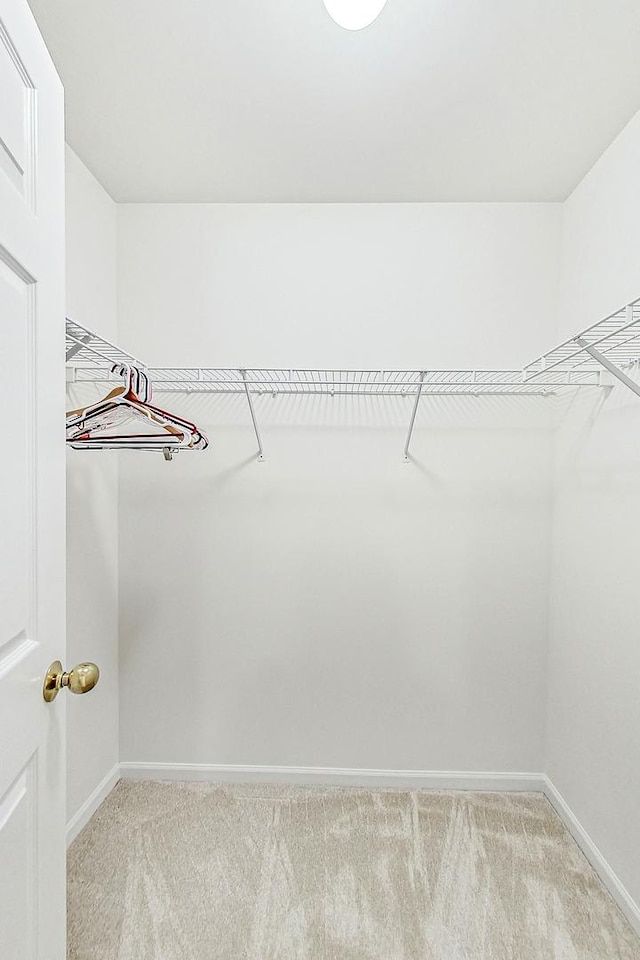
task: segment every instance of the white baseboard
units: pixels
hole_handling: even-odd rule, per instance
[[[625,916],[636,931],[640,936],[640,908],[583,826],[573,812],[566,801],[548,777],[545,776],[545,784],[544,791],[545,795],[564,823]]]
[[[361,769],[310,767],[200,764],[132,762],[123,762],[120,766],[122,779],[143,780],[190,780],[214,782],[286,783],[304,785],[323,785],[454,790],[544,792],[545,775],[536,773],[471,772]]]
[[[88,822],[92,816],[114,787],[120,778],[120,765],[116,764],[108,773],[74,815],[67,824],[66,833],[67,846],[72,842]]]

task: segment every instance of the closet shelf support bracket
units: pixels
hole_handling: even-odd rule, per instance
[[[612,376],[616,378],[634,393],[640,397],[640,384],[632,379],[620,368],[582,338],[578,337],[575,341],[587,353],[603,367],[610,372]]]
[[[91,334],[88,333],[81,338],[66,351],[66,362],[68,362],[87,345],[91,342],[92,338]]]
[[[410,460],[409,449],[417,413],[418,407],[420,400],[424,383],[426,372],[422,371],[420,375],[419,383],[415,398],[408,432],[404,448],[404,462],[409,464]]]
[[[253,402],[249,388],[245,369],[241,369],[239,372],[242,378],[245,392],[249,408],[258,447],[258,461],[263,462],[265,458],[264,457],[263,448],[254,408]]]

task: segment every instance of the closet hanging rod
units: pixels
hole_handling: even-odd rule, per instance
[[[363,381],[334,382],[324,381],[281,382],[255,381],[198,381],[185,379],[173,380],[161,380],[156,369],[150,368],[148,372],[152,379],[155,392],[160,393],[206,394],[215,395],[241,395],[247,392],[252,396],[295,396],[364,397],[399,397],[414,398],[419,391],[416,384],[387,384],[381,388]],[[420,393],[424,396],[547,396],[556,394],[560,388],[597,387],[602,385],[600,377],[580,381],[558,380],[523,382],[508,381],[466,382],[457,381],[425,383]],[[87,376],[78,372],[71,380],[77,383],[107,383],[109,378]]]

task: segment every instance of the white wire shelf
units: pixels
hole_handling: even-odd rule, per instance
[[[532,383],[525,382],[522,371],[488,370],[426,370],[264,369],[210,369],[194,370],[171,368],[158,368],[151,373],[158,390],[168,391],[232,393],[245,391],[245,382],[253,394],[297,394],[391,396],[413,396],[421,388],[422,395],[519,393],[544,394],[567,382],[565,377],[551,376]],[[580,377],[576,384],[586,382],[587,378]],[[588,379],[591,384],[598,382],[591,375]]]
[[[97,376],[86,378],[106,381],[110,379],[109,371],[112,364],[127,364],[146,370],[146,365],[139,359],[67,317],[66,322],[66,336],[65,349],[67,366],[73,370],[92,372]],[[84,379],[83,377],[73,378]]]
[[[72,320],[67,319],[66,355],[70,381],[78,383],[103,383],[111,378],[110,371],[112,364],[127,364],[138,367],[148,374],[156,392],[191,394],[244,394],[247,398],[261,460],[262,447],[253,401],[254,396],[300,395],[413,397],[414,402],[405,451],[405,460],[409,459],[409,445],[421,396],[509,396],[513,395],[548,396],[585,387],[611,386],[610,374],[640,396],[640,385],[625,372],[635,365],[640,365],[640,298],[534,360],[519,370],[382,370],[340,369],[164,367],[148,368],[142,361]]]
[[[109,368],[113,363],[127,363],[144,369],[150,376],[157,391],[166,392],[244,393],[247,387],[256,394],[414,395],[422,383],[422,393],[453,394],[511,393],[542,394],[561,388],[602,385],[603,357],[622,370],[640,363],[640,302],[639,298],[517,370],[391,370],[270,368],[148,367],[143,361],[70,319],[66,323],[66,358],[75,382],[103,382],[110,379]]]
[[[602,369],[602,357],[622,370],[640,362],[640,302],[639,298],[554,348],[524,367],[527,382],[546,380],[550,374],[574,376],[596,372]]]
[[[599,385],[599,377],[581,372],[568,378],[564,373],[551,373],[548,377],[526,380],[522,371],[489,370],[403,371],[375,370],[186,368],[161,368],[147,369],[156,392],[185,393],[244,394],[247,388],[255,395],[309,394],[314,395],[415,396],[422,384],[422,394],[454,395],[515,394],[542,395],[555,392],[559,387]],[[105,372],[94,367],[76,367],[75,382],[100,382],[105,380]]]
[[[72,320],[66,319],[66,356],[72,382],[104,383],[112,379],[109,372],[111,365],[124,363],[139,367],[149,374],[156,392],[185,393],[244,394],[248,388],[253,395],[272,394],[394,396],[415,396],[419,390],[422,394],[452,395],[513,394],[544,395],[563,387],[591,386],[599,384],[599,376],[591,370],[569,370],[552,368],[544,371],[524,370],[385,370],[339,369],[163,367],[149,368],[142,361]]]

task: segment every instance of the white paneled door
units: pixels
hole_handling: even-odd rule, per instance
[[[9,960],[63,960],[65,953],[65,813],[64,696],[47,705],[42,696],[42,680],[51,661],[64,658],[65,533],[64,528],[64,139],[62,86],[25,0],[0,0],[0,959]]]

